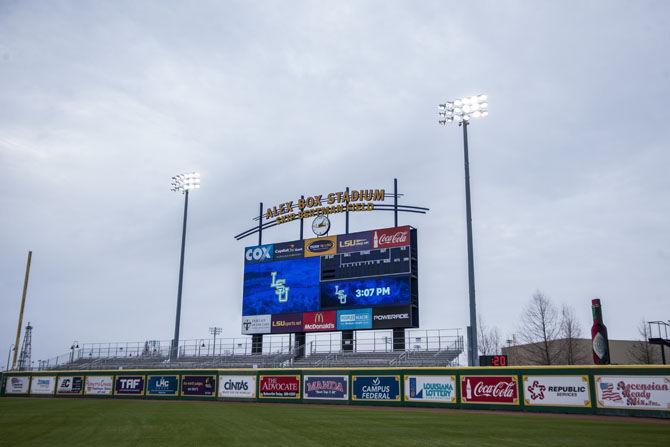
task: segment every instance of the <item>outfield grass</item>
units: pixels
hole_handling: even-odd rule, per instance
[[[201,402],[6,398],[0,400],[0,446],[146,446],[153,445],[226,446],[357,446],[579,446],[670,446],[670,423],[627,419],[472,412],[301,405],[233,404],[218,402]]]

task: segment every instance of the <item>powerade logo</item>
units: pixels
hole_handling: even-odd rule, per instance
[[[259,246],[246,248],[245,253],[245,262],[249,263],[271,261],[273,258],[274,249],[273,244],[269,244],[267,245],[261,245]]]
[[[365,309],[343,310],[337,311],[337,330],[343,330],[368,329],[372,328],[372,308]]]

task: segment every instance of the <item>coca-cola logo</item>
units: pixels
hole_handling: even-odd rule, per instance
[[[379,239],[379,244],[382,245],[386,244],[403,243],[407,242],[407,238],[408,236],[407,232],[402,232],[400,231],[393,234],[387,235],[381,235]]]
[[[461,376],[461,395],[464,403],[487,403],[518,404],[518,385],[516,377],[512,376]]]
[[[484,396],[501,397],[505,397],[509,398],[513,397],[515,390],[515,382],[511,381],[512,382],[500,382],[494,385],[486,385],[481,382],[476,385],[474,389],[474,396]]]
[[[401,227],[397,228],[393,228],[385,230],[378,230],[373,233],[373,248],[389,248],[409,245],[409,237],[410,231],[409,227]]]

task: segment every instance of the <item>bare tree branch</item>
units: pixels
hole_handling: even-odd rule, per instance
[[[629,352],[630,357],[638,364],[655,364],[655,357],[652,349],[652,345],[647,341],[650,337],[650,331],[649,324],[643,318],[638,325],[638,332],[642,340],[636,342],[630,347]]]
[[[586,357],[585,353],[578,348],[578,339],[582,337],[582,330],[573,308],[564,304],[561,310],[560,335],[561,340],[560,347],[560,360],[565,364],[572,365],[579,364],[585,361]]]
[[[560,353],[560,350],[553,341],[557,339],[560,334],[561,325],[558,316],[558,312],[551,300],[538,290],[532,297],[530,302],[525,308],[521,318],[519,333],[521,341],[525,344],[524,348],[526,361],[531,363],[549,365],[556,364]]]
[[[489,327],[485,324],[481,314],[478,317],[478,349],[480,355],[494,355],[500,353],[501,343],[501,339],[499,331],[497,327]]]

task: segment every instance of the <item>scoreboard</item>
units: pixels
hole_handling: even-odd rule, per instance
[[[418,286],[416,229],[405,226],[275,244],[247,247],[245,253],[242,334],[302,332],[403,327],[418,327]]]

